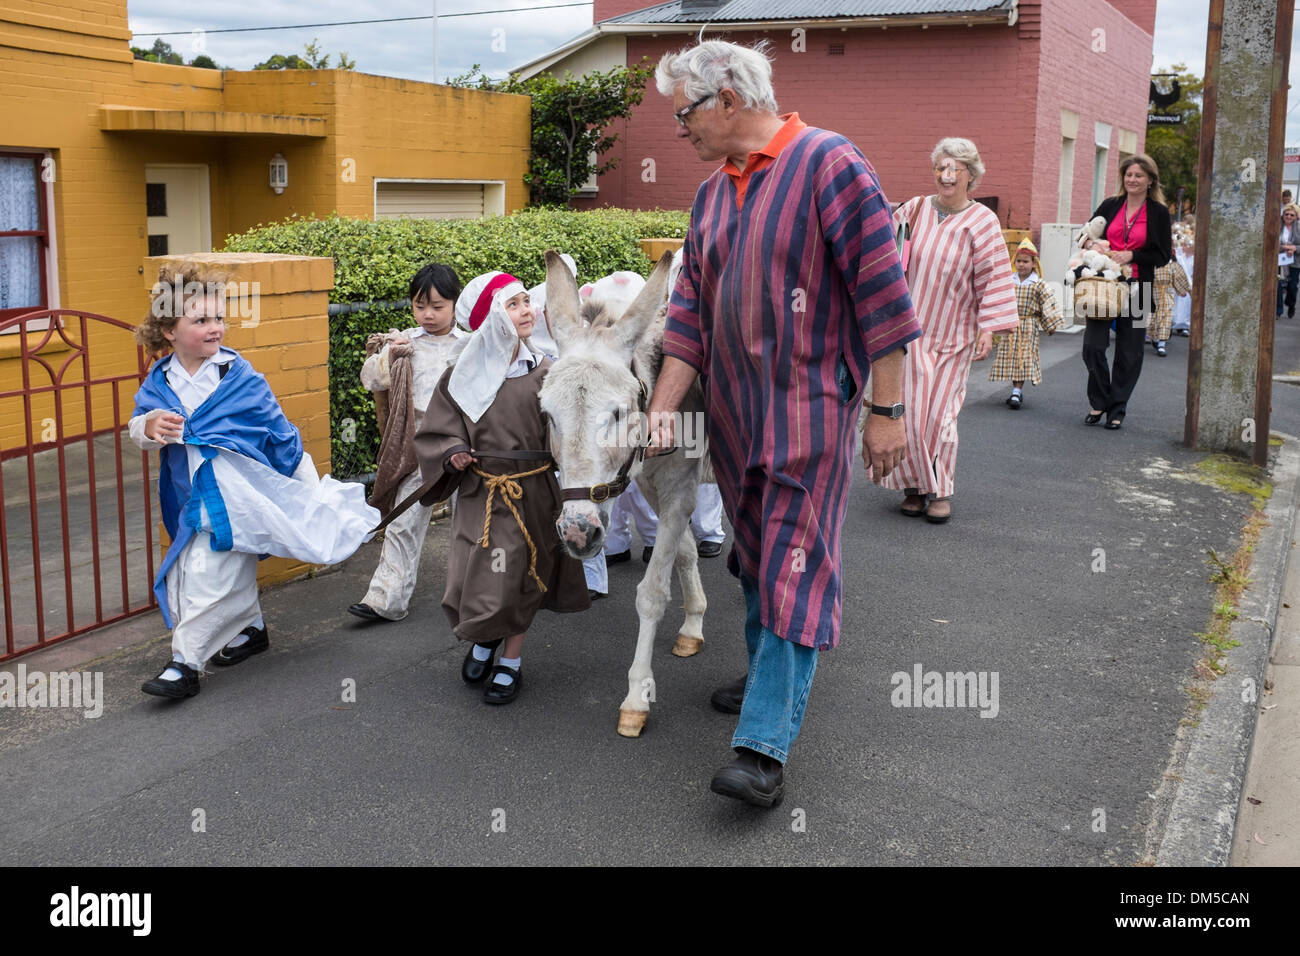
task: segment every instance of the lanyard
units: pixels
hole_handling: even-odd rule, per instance
[[[1145,209],[1145,201],[1134,215],[1131,221],[1128,219],[1126,207],[1124,209],[1124,215],[1123,242],[1126,250],[1129,244],[1129,237],[1131,229],[1135,226],[1138,219],[1143,213]]]

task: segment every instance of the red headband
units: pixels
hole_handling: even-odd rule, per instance
[[[468,318],[468,323],[471,331],[476,331],[489,313],[495,293],[510,284],[521,282],[511,274],[502,273],[489,281],[480,294]]]

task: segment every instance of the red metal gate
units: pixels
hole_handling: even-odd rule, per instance
[[[90,332],[97,329],[101,352],[106,326],[130,335],[133,325],[109,317],[72,310],[59,309],[34,312],[0,322],[0,333],[17,326],[21,387],[0,389],[0,408],[8,419],[22,405],[24,442],[0,449],[0,573],[3,577],[5,644],[0,651],[0,662],[156,607],[152,591],[154,571],[154,489],[149,456],[130,445],[125,462],[122,445],[134,395],[150,364],[142,347],[135,345],[136,372],[92,376]],[[62,550],[60,567],[57,544],[42,551],[42,524],[50,531],[57,527]],[[48,329],[28,330],[30,323],[48,319]],[[132,461],[141,463],[137,479]]]

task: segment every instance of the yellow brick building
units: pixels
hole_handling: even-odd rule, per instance
[[[459,89],[344,71],[215,71],[133,60],[125,0],[0,0],[0,327],[0,393],[0,557],[5,568],[1,660],[147,608],[161,531],[148,538],[159,513],[148,505],[147,461],[121,434],[142,367],[129,327],[143,318],[161,263],[193,262],[253,291],[252,312],[227,313],[226,342],[262,371],[322,472],[330,470],[328,297],[334,281],[329,258],[213,254],[228,235],[295,215],[469,217],[512,212],[526,204],[531,109],[527,97]],[[60,326],[11,320],[47,308],[109,316],[116,324],[65,314]],[[282,580],[306,569],[295,562],[272,558],[261,565],[260,581]]]
[[[343,71],[221,71],[157,64],[132,59],[125,0],[73,0],[60,4],[0,0],[0,321],[39,307],[78,309],[136,322],[146,308],[147,257],[219,250],[226,235],[291,216],[341,214],[360,217],[504,214],[525,205],[529,136],[529,99]],[[124,332],[97,328],[90,343],[92,374],[135,367],[134,349]],[[0,401],[0,452],[25,443],[25,413],[8,400]],[[0,393],[18,387],[18,334],[0,334]],[[270,184],[272,162],[283,158],[288,184],[278,193]],[[35,416],[43,421],[50,411],[38,395]],[[71,408],[67,428],[75,428],[78,412]]]

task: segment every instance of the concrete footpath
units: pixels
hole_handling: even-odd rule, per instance
[[[1286,542],[1287,568],[1281,584],[1270,656],[1258,692],[1258,717],[1248,771],[1243,785],[1231,856],[1232,866],[1300,866],[1300,830],[1297,826],[1297,812],[1300,807],[1300,562],[1295,551],[1295,527]]]
[[[701,562],[708,603],[703,651],[689,660],[668,653],[681,612],[675,595],[653,657],[656,695],[644,736],[628,741],[614,732],[636,636],[637,561],[611,568],[611,596],[581,615],[538,615],[524,648],[524,691],[511,707],[488,707],[458,678],[462,654],[439,609],[448,543],[444,523],[430,530],[409,619],[366,627],[344,613],[363,594],[379,548],[371,543],[337,570],[264,592],[272,645],[268,653],[204,677],[199,696],[178,704],[146,698],[138,689],[170,655],[160,616],[148,614],[1,666],[4,673],[85,670],[102,678],[102,714],[68,706],[0,710],[0,865],[560,864],[1207,865],[1298,863],[1286,813],[1296,806],[1300,581],[1286,569],[1294,535],[1300,440],[1274,447],[1274,492],[1220,678],[1197,673],[1216,600],[1209,555],[1237,552],[1252,499],[1204,472],[1204,455],[1181,447],[1187,340],[1175,339],[1165,360],[1150,351],[1123,429],[1088,428],[1079,336],[1059,334],[1043,341],[1044,382],[1013,412],[985,362],[975,366],[959,424],[961,443],[952,521],[936,526],[898,514],[901,495],[870,485],[858,465],[843,530],[843,642],[821,658],[802,733],[787,769],[785,804],[767,813],[710,794],[708,779],[728,759],[734,720],[709,708],[709,692],[743,672],[743,596],[719,559]],[[898,693],[916,672],[978,676],[985,700]],[[1276,385],[1271,430],[1300,437],[1300,387]],[[1300,372],[1300,322],[1278,327],[1276,372]]]

